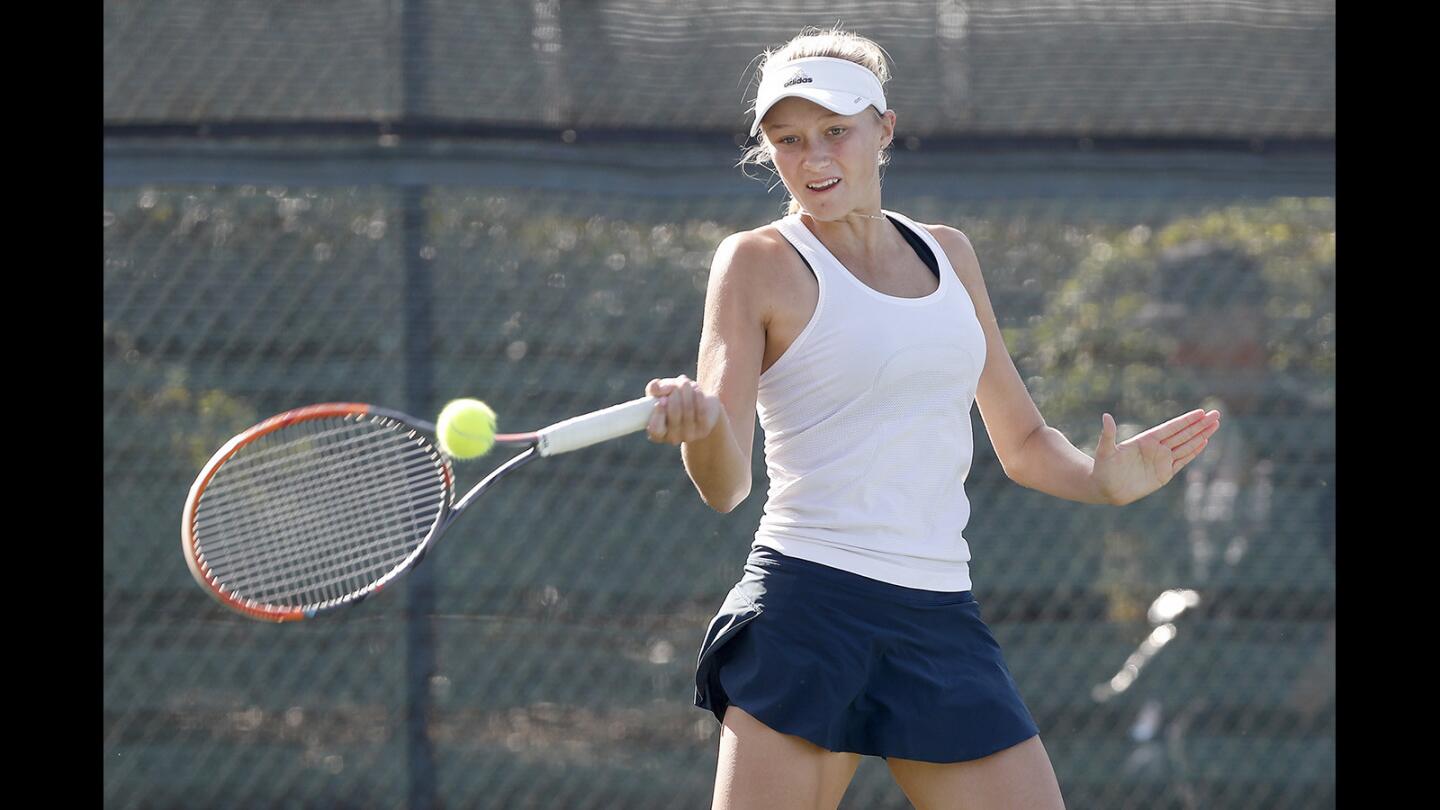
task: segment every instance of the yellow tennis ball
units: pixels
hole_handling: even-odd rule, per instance
[[[446,405],[438,416],[436,427],[440,449],[456,459],[470,459],[484,455],[493,447],[496,429],[496,414],[487,404],[475,399],[455,399]]]

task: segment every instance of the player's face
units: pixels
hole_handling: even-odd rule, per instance
[[[772,149],[774,164],[788,190],[807,212],[820,219],[837,219],[858,208],[873,210],[880,206],[879,152],[893,137],[894,113],[888,110],[882,119],[871,107],[851,116],[841,116],[809,100],[792,97],[780,100],[769,110],[762,122],[762,130]]]

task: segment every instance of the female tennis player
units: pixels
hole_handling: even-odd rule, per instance
[[[963,485],[972,460],[971,403],[976,402],[1006,475],[1022,486],[1082,503],[1124,505],[1157,490],[1200,453],[1220,424],[1218,411],[1192,410],[1117,445],[1115,421],[1105,413],[1093,459],[1044,422],[1005,348],[974,251],[962,232],[882,209],[880,172],[897,123],[881,88],[890,75],[881,49],[868,39],[841,31],[809,31],[764,56],[754,112],[755,160],[772,163],[791,196],[788,216],[720,243],[708,282],[696,378],[650,380],[645,392],[661,398],[646,429],[651,440],[679,445],[686,470],[708,506],[727,513],[750,494],[754,414],[761,422],[770,489],[744,572],[707,630],[696,669],[696,705],[714,713],[722,728],[713,808],[835,808],[864,755],[883,757],[903,792],[918,809],[1063,808],[1058,782],[1034,722],[971,593],[965,528],[971,511]]]

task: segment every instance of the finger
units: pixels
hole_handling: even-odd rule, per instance
[[[647,428],[647,434],[651,441],[656,442],[664,441],[667,430],[667,422],[666,411],[662,404],[658,402],[653,409]]]
[[[1196,409],[1171,419],[1146,431],[1144,435],[1154,434],[1163,441],[1177,433],[1204,419],[1207,413],[1201,409]]]
[[[666,415],[667,434],[665,438],[666,442],[677,445],[683,440],[680,431],[683,420],[681,397],[678,388],[661,398],[661,403]]]
[[[1115,437],[1116,433],[1116,425],[1110,413],[1103,413],[1102,418],[1102,428],[1097,445],[1097,458],[1107,457],[1116,451]]]
[[[693,439],[698,437],[698,431],[701,420],[700,412],[702,405],[703,394],[697,382],[691,380],[686,384],[685,395],[685,406],[684,410],[686,435],[687,439]]]
[[[691,400],[690,412],[695,426],[703,424],[706,407],[707,395],[699,383],[692,381],[690,388]]]
[[[676,391],[681,401],[681,420],[677,425],[677,429],[681,436],[688,438],[692,437],[694,428],[697,421],[695,414],[696,404],[696,396],[695,385],[693,381],[686,380]]]
[[[1218,412],[1211,411],[1206,417],[1191,427],[1198,427],[1198,431],[1197,435],[1202,438],[1207,439],[1218,431],[1220,424],[1220,420]]]
[[[1172,467],[1172,474],[1177,473],[1197,457],[1204,449],[1208,442],[1207,440],[1201,439],[1198,444],[1185,454],[1177,457]]]
[[[670,393],[674,386],[674,379],[652,379],[646,387],[646,396],[659,397]]]
[[[1177,459],[1186,457],[1198,451],[1196,449],[1205,445],[1208,441],[1209,436],[1214,431],[1206,431],[1197,433],[1186,440],[1169,448]]]
[[[1196,437],[1201,436],[1207,437],[1218,428],[1218,419],[1211,419],[1208,415],[1171,434],[1160,439],[1161,443],[1170,448],[1178,450]]]

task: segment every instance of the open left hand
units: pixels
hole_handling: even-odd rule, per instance
[[[1220,412],[1197,409],[1162,423],[1116,445],[1116,423],[1108,412],[1102,416],[1102,429],[1097,446],[1092,477],[1101,493],[1111,504],[1124,505],[1140,499],[1164,486],[1181,469],[1199,454],[1219,427]]]

